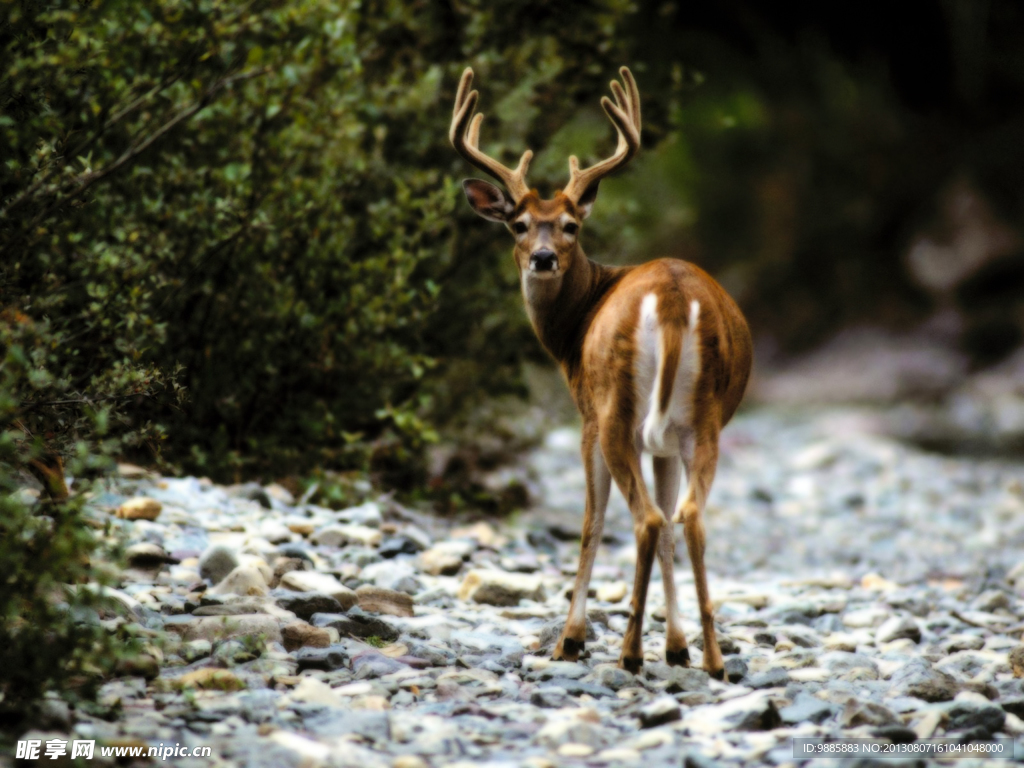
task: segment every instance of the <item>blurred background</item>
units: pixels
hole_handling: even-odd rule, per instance
[[[92,3],[0,1],[0,466],[44,473],[63,462],[79,478],[105,469],[113,457],[228,482],[255,478],[317,489],[324,502],[345,503],[373,486],[431,500],[441,508],[511,508],[523,503],[522,491],[501,479],[501,465],[571,413],[563,388],[525,321],[507,235],[472,216],[458,184],[473,172],[448,145],[447,131],[458,75],[467,64],[476,70],[487,151],[508,161],[534,148],[531,182],[548,195],[565,182],[569,153],[588,163],[612,151],[614,133],[597,104],[620,64],[633,68],[643,99],[643,151],[627,170],[606,182],[582,241],[592,259],[622,265],[667,255],[692,260],[716,276],[742,305],[756,336],[757,371],[748,402],[782,408],[840,401],[870,405],[883,431],[942,451],[1024,452],[1024,10],[1013,0],[797,3],[591,0],[587,2],[395,0],[274,2],[96,0]]]

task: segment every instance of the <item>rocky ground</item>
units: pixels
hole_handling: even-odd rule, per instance
[[[552,662],[549,655],[565,616],[577,555],[583,490],[574,429],[555,429],[528,461],[538,505],[510,520],[442,521],[382,498],[341,512],[303,503],[278,486],[221,487],[195,478],[124,477],[92,502],[93,515],[112,518],[129,544],[131,566],[116,594],[121,613],[103,618],[111,626],[127,621],[169,634],[153,663],[104,686],[100,700],[112,713],[106,719],[49,707],[51,729],[28,738],[96,739],[103,743],[209,745],[215,757],[171,760],[177,765],[420,767],[433,766],[793,765],[792,737],[884,735],[897,741],[949,734],[965,739],[1012,736],[1019,756],[1024,748],[1024,464],[928,455],[876,435],[871,415],[842,409],[794,416],[769,408],[746,413],[725,431],[719,474],[707,516],[709,572],[727,671],[736,682],[721,684],[701,671],[664,665],[663,589],[656,569],[650,595],[643,672],[637,677],[615,667],[625,627],[634,557],[630,523],[622,500],[615,494],[592,585],[587,655],[580,663]],[[677,575],[692,657],[700,664],[698,617],[683,548]]]

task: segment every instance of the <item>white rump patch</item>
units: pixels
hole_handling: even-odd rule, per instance
[[[665,354],[663,332],[657,313],[657,296],[648,293],[642,301],[637,336],[637,351],[635,363],[635,377],[638,405],[646,401],[647,407],[640,429],[644,450],[656,455],[680,455],[683,451],[685,438],[692,425],[693,392],[700,372],[700,353],[697,332],[700,310],[699,301],[691,301],[687,326],[682,335],[679,363],[674,374],[672,392],[666,411],[662,413],[659,407],[661,383],[664,379]]]

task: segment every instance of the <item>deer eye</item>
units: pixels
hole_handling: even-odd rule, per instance
[[[524,222],[518,221],[513,223],[513,230],[515,234],[524,234],[528,231],[528,227]]]
[[[570,235],[574,235],[578,232],[579,226],[573,222],[569,222],[564,225],[563,230],[564,233]]]

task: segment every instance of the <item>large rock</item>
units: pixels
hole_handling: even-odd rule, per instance
[[[358,601],[359,608],[367,612],[384,614],[402,617],[410,617],[414,615],[412,597],[406,593],[370,585],[362,585],[355,591]]]
[[[153,521],[159,516],[162,510],[162,504],[158,501],[154,499],[145,497],[135,497],[126,501],[118,508],[116,513],[117,517],[129,520],[142,520]]]
[[[278,586],[299,592],[319,592],[324,593],[337,600],[343,610],[347,610],[359,601],[354,591],[346,587],[332,575],[311,571],[291,571],[282,576]]]
[[[239,561],[233,549],[225,545],[212,545],[203,552],[199,560],[199,568],[200,576],[212,584],[216,584],[220,582],[239,565]]]
[[[458,599],[499,606],[517,606],[521,600],[528,599],[540,602],[546,599],[543,583],[538,576],[494,570],[471,570],[465,578],[459,590]]]

